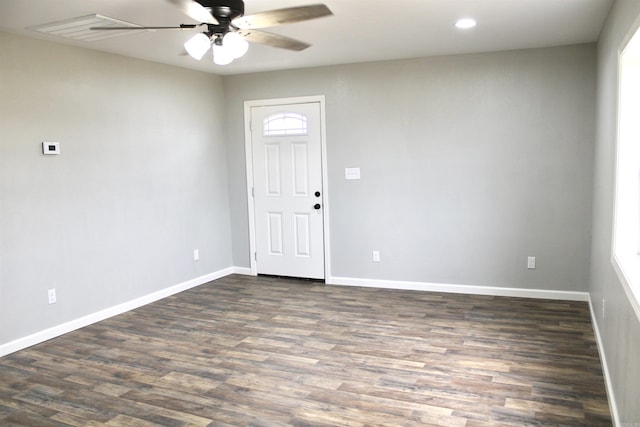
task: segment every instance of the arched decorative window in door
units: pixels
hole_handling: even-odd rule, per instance
[[[263,134],[265,137],[272,136],[283,136],[306,135],[308,134],[308,119],[306,115],[296,113],[286,112],[284,113],[276,113],[265,118],[263,124]]]

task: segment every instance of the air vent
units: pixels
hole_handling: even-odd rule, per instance
[[[141,29],[139,31],[131,30],[117,30],[99,31],[89,29],[92,27],[129,27],[134,28],[142,26],[136,24],[96,14],[30,27],[28,29],[55,36],[81,41],[90,42],[137,33],[151,30]]]

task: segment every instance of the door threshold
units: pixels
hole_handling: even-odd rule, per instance
[[[320,279],[300,277],[288,276],[277,275],[265,274],[258,274],[258,277],[265,278],[269,278],[281,280],[303,281],[316,283],[321,284],[326,284],[325,279]]]

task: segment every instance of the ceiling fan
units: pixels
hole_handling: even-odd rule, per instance
[[[197,34],[188,40],[184,45],[187,53],[195,59],[200,60],[208,50],[212,47],[214,62],[219,65],[226,65],[245,54],[250,42],[296,51],[304,50],[311,45],[301,41],[280,35],[257,30],[278,25],[304,21],[332,15],[331,11],[325,4],[316,4],[272,10],[244,16],[244,0],[166,0],[178,7],[186,14],[200,24],[182,24],[178,26],[163,26],[91,27],[91,30],[167,30],[172,29],[183,30],[204,27],[205,31]]]

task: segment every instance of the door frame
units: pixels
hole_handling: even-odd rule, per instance
[[[279,105],[313,103],[318,103],[320,108],[320,128],[322,187],[321,201],[323,209],[324,270],[325,282],[330,279],[330,242],[328,182],[326,146],[326,129],[325,96],[321,95],[308,96],[244,101],[245,160],[247,201],[249,226],[249,250],[251,275],[257,276],[257,263],[256,256],[257,252],[255,222],[255,206],[253,194],[254,182],[251,125],[251,109],[254,107],[275,106]]]

